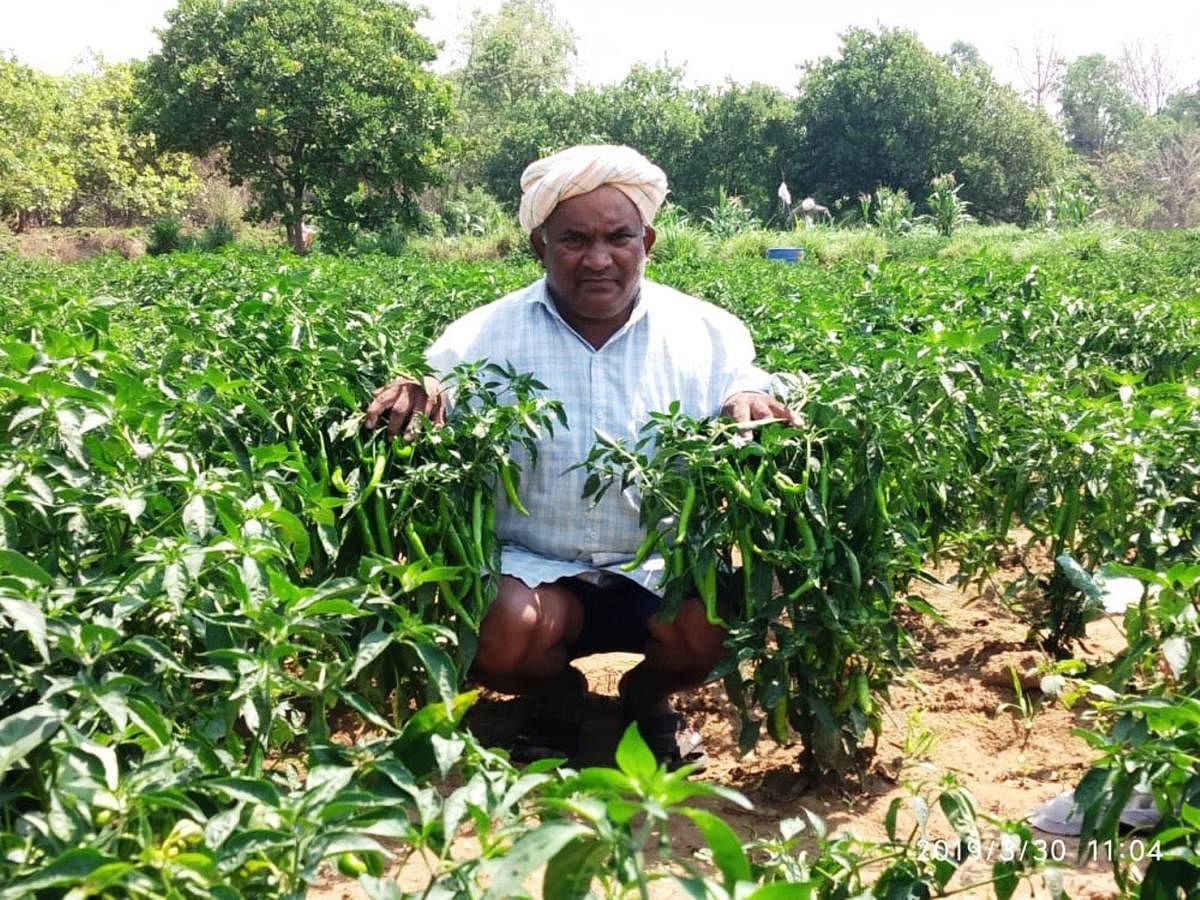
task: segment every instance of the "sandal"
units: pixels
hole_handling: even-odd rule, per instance
[[[707,768],[709,762],[700,733],[689,727],[684,717],[677,712],[669,711],[642,717],[636,720],[639,733],[659,763],[666,766],[668,771],[674,771],[684,766],[689,766],[692,772],[700,772]]]
[[[517,734],[510,747],[509,754],[511,761],[518,763],[528,763],[544,759],[556,758],[571,759],[579,753],[582,724],[582,712],[586,695],[586,679],[577,669],[569,668],[560,681],[556,680],[543,692],[529,696],[527,709]]]

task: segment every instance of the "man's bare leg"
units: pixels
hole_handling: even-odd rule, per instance
[[[698,600],[688,599],[672,622],[663,622],[654,617],[649,624],[651,638],[646,647],[645,658],[622,678],[620,687],[623,717],[630,721],[671,713],[670,696],[675,693],[696,688],[704,684],[709,673],[723,656],[725,632],[720,626],[709,623],[703,606]]]
[[[583,626],[583,606],[568,588],[555,583],[530,588],[518,579],[501,575],[497,596],[481,626],[478,647],[473,671],[480,682],[491,689],[510,694],[523,694],[539,692],[561,680],[567,672],[569,660],[568,645],[577,638]]]
[[[512,758],[520,763],[553,756],[574,756],[579,748],[579,735],[587,686],[583,673],[569,665],[569,645],[577,639],[583,626],[583,605],[567,587],[553,583],[530,588],[518,579],[502,575],[497,597],[481,625],[479,646],[473,670],[479,681],[489,688],[505,693],[529,696],[522,726],[511,748]]]

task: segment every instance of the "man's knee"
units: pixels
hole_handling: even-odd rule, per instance
[[[707,674],[725,655],[724,643],[727,632],[720,626],[709,622],[703,604],[694,599],[688,599],[682,604],[674,620],[670,622],[651,620],[650,631],[656,646],[653,652],[648,654],[651,662],[674,671],[695,671]]]
[[[545,657],[569,640],[573,629],[577,632],[582,613],[572,607],[579,603],[564,589],[556,585],[542,585],[533,590],[517,579],[502,575],[497,596],[481,625],[475,664],[481,671],[494,675],[529,674],[544,668]]]

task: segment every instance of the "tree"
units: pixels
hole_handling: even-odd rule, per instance
[[[76,186],[68,208],[69,217],[100,221],[108,225],[132,225],[135,220],[182,210],[199,185],[187,154],[159,152],[152,135],[134,133],[130,125],[133,104],[134,74],[131,64],[105,65],[101,59],[95,72],[75,76],[66,81],[67,113],[63,126],[72,150],[72,164]]]
[[[565,93],[575,51],[575,37],[569,26],[557,20],[549,0],[507,0],[493,15],[477,11],[465,36],[466,60],[450,77],[456,89],[455,117],[452,129],[454,147],[449,188],[433,198],[434,205],[443,205],[456,195],[462,196],[468,185],[476,185],[485,178],[484,167],[496,167],[494,158],[502,141],[512,137],[509,130],[522,131],[525,117],[533,114],[548,97]],[[501,166],[502,173],[493,177],[507,178],[507,167]]]
[[[557,89],[540,97],[529,98],[517,105],[501,133],[484,158],[482,172],[488,190],[501,200],[514,204],[520,196],[519,177],[525,166],[539,157],[577,143],[618,143],[633,146],[665,170],[670,180],[672,199],[688,205],[702,199],[707,174],[697,163],[696,152],[701,130],[702,93],[682,86],[682,70],[662,66],[654,68],[634,66],[621,84],[579,87],[572,93]]]
[[[574,34],[568,25],[557,20],[551,3],[546,0],[508,0],[493,14],[476,13],[467,35],[467,56],[463,68],[454,76],[460,86],[462,103],[473,111],[500,114],[520,103],[566,87],[576,49]]]
[[[745,86],[729,82],[719,91],[709,97],[702,110],[700,135],[690,168],[703,173],[703,191],[712,203],[722,190],[728,196],[740,196],[748,207],[761,219],[767,219],[777,207],[776,189],[788,167],[782,153],[795,112],[793,101],[777,88],[758,83]]]
[[[151,56],[139,76],[139,91],[145,99],[138,126],[157,134],[161,146],[200,154],[224,147],[232,183],[251,183],[256,199],[246,214],[263,222],[282,214],[295,251],[305,252],[301,224],[309,213],[320,218],[326,238],[348,240],[356,230],[416,221],[416,194],[438,177],[444,129],[449,113],[449,86],[424,67],[436,57],[433,46],[413,29],[418,14],[402,4],[379,0],[184,0],[168,14],[160,52]]]
[[[919,199],[927,195],[932,177],[952,172],[963,186],[962,194],[980,217],[1013,220],[1023,215],[1027,191],[1051,176],[1061,161],[1061,142],[1044,112],[1027,108],[1012,90],[996,82],[987,66],[971,63],[969,54],[960,54],[954,65],[926,49],[910,31],[850,29],[843,37],[841,57],[824,59],[806,68],[801,82],[793,144],[786,151],[793,164],[788,180],[824,197],[856,197],[883,185]]]
[[[947,59],[952,72],[959,74],[978,67],[989,69],[976,46],[968,42],[957,40],[952,43]]]
[[[1014,48],[1017,64],[1023,81],[1026,87],[1026,97],[1033,106],[1046,109],[1058,94],[1061,88],[1066,62],[1055,46],[1055,40],[1052,36],[1048,38],[1038,37],[1028,57],[1023,56],[1019,50]]]
[[[689,208],[694,207],[704,196],[709,174],[695,166],[702,125],[703,92],[683,86],[684,69],[662,64],[652,67],[635,64],[620,83],[577,93],[579,105],[591,105],[595,107],[594,129],[608,141],[634,147],[662,168],[670,181],[672,199]]]
[[[1194,227],[1200,224],[1200,127],[1190,121],[1177,121],[1164,115],[1147,118],[1129,134],[1122,150],[1107,155],[1100,160],[1100,180],[1104,190],[1105,208],[1128,224],[1140,227]]]
[[[1079,57],[1070,63],[1064,73],[1061,97],[1062,121],[1069,145],[1079,154],[1094,159],[1105,153],[1118,149],[1125,134],[1142,116],[1123,84],[1120,69],[1102,54],[1092,54]]]
[[[1148,50],[1139,42],[1124,47],[1118,64],[1124,86],[1132,97],[1145,112],[1153,115],[1161,111],[1176,88],[1175,75],[1156,43]]]
[[[826,58],[805,68],[798,103],[798,145],[790,155],[798,167],[790,181],[811,186],[815,196],[833,197],[871,192],[881,184],[919,196],[932,176],[955,168],[945,149],[945,139],[954,125],[942,100],[952,92],[953,78],[945,62],[924,48],[911,32],[895,29],[870,30],[851,28],[843,37],[840,58]]]
[[[13,57],[0,57],[0,215],[15,218],[14,228],[19,233],[27,229],[38,216],[56,214],[67,205],[75,188],[71,147],[63,126],[67,99],[61,79],[53,78],[21,64]]]
[[[1195,126],[1200,126],[1200,82],[1189,90],[1179,91],[1168,98],[1163,110],[1163,114],[1181,123],[1189,123]]]

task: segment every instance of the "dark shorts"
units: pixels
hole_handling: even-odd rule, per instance
[[[584,623],[578,638],[567,647],[572,659],[596,653],[620,651],[642,653],[651,637],[648,627],[649,621],[658,611],[662,602],[658,596],[629,579],[616,577],[600,585],[574,577],[560,579],[557,583],[569,589],[581,602],[584,612]]]

